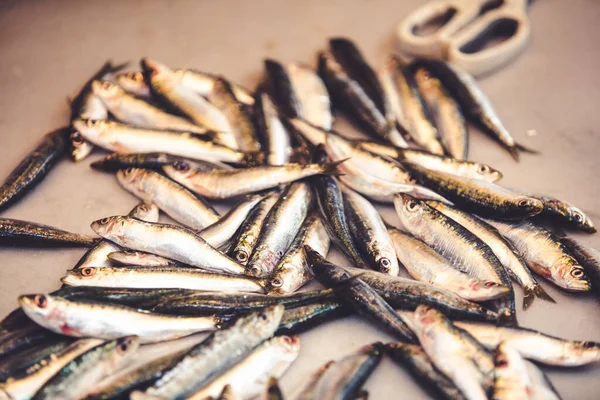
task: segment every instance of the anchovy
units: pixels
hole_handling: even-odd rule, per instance
[[[157,289],[186,289],[210,291],[219,291],[264,292],[264,285],[262,281],[256,279],[234,275],[218,274],[205,272],[197,268],[169,267],[146,267],[142,268],[112,267],[87,267],[83,269],[67,271],[67,275],[60,280],[65,284],[75,286],[94,286],[118,288]]]
[[[275,103],[284,115],[289,118],[297,118],[303,116],[302,105],[297,97],[289,75],[284,66],[275,60],[271,59],[266,59],[264,63],[266,75],[266,80],[268,84],[269,91]]]
[[[330,241],[327,231],[319,216],[313,213],[306,218],[302,227],[287,252],[279,262],[270,281],[271,288],[270,293],[277,294],[293,293],[301,287],[312,280],[312,276],[308,267],[303,247],[307,245],[326,258],[329,249]]]
[[[480,129],[497,141],[509,152],[514,159],[518,161],[519,157],[519,151],[536,153],[517,143],[501,122],[489,100],[481,90],[473,78],[467,73],[441,60],[421,59],[412,64],[411,68],[423,67],[441,81],[460,105],[465,116]]]
[[[399,266],[394,248],[382,218],[372,204],[357,193],[344,189],[344,206],[349,225],[354,241],[362,255],[363,258],[370,267],[390,275],[396,276],[399,272]]]
[[[105,342],[100,344],[75,358],[65,366],[39,389],[39,390],[31,399],[36,400],[55,399],[74,400],[83,398],[92,391],[95,384],[130,359],[139,346],[139,340],[134,335]]]
[[[383,328],[401,340],[409,342],[414,342],[416,338],[405,321],[379,294],[358,276],[354,276],[348,271],[329,262],[309,247],[305,246],[308,262],[315,279],[325,286],[334,288],[341,301],[372,323]]]
[[[243,360],[219,377],[187,398],[191,400],[204,400],[213,396],[217,396],[227,384],[231,385],[231,391],[242,394],[244,398],[253,398],[261,394],[266,386],[270,377],[279,378],[286,372],[299,355],[300,347],[300,337],[278,336],[265,342],[255,349]]]
[[[284,310],[284,306],[273,306],[260,311],[243,316],[228,328],[217,331],[200,343],[192,348],[178,363],[168,369],[160,379],[143,392],[133,392],[130,400],[137,400],[152,396],[160,398],[185,398],[204,386],[242,360],[257,346],[271,337],[279,324]]]
[[[283,334],[288,335],[301,333],[321,324],[350,314],[350,310],[344,307],[338,301],[326,301],[318,303],[306,305],[286,310],[279,326],[276,332],[276,336]]]
[[[202,96],[207,97],[211,92],[218,77],[217,75],[193,69],[177,69],[174,73],[181,76],[181,84],[194,91]],[[250,90],[238,84],[231,83],[232,89],[238,101],[250,106],[254,104],[254,99]]]
[[[422,388],[428,391],[435,398],[450,400],[467,400],[453,382],[442,373],[433,365],[431,360],[420,346],[398,342],[396,343],[390,343],[385,345],[386,354],[396,363],[406,368],[412,376],[416,378],[422,384]]]
[[[232,240],[233,244],[229,253],[229,255],[242,265],[246,265],[254,249],[265,219],[273,205],[279,200],[279,193],[273,193],[261,201],[253,210],[246,220],[240,227],[236,235]]]
[[[411,277],[419,281],[434,285],[454,293],[467,300],[478,301],[490,300],[508,295],[509,289],[493,281],[481,280],[458,270],[446,259],[422,241],[406,233],[394,228],[387,228],[396,251],[400,264],[405,267]]]
[[[573,256],[579,264],[583,266],[585,274],[589,279],[592,289],[598,297],[600,293],[600,251],[583,245],[579,243],[572,238],[561,238],[561,242]]]
[[[522,219],[539,214],[544,207],[540,200],[506,189],[493,183],[471,178],[466,178],[426,169],[410,163],[409,169],[413,176],[423,185],[435,191],[452,202],[458,207],[483,216],[500,219]]]
[[[527,267],[525,261],[518,253],[517,249],[506,240],[495,228],[483,221],[463,211],[441,203],[429,201],[426,203],[461,225],[487,244],[502,264],[511,278],[524,288],[524,292],[523,309],[527,309],[532,303],[536,296],[551,302],[555,302],[544,290],[542,286],[536,281]]]
[[[428,205],[424,202],[403,194],[397,194],[394,204],[402,224],[409,233],[422,240],[447,259],[459,270],[482,280],[496,282],[509,288],[510,294],[501,301],[508,303],[501,305],[501,314],[511,322],[516,322],[516,315],[512,285],[509,277],[501,263],[493,252],[484,242],[458,223]]]
[[[243,267],[211,246],[195,232],[188,229],[172,225],[145,222],[129,217],[115,216],[96,221],[91,224],[92,229],[104,238],[112,241],[121,246],[132,249],[152,253],[175,260],[194,267],[211,271],[241,274],[245,271]]]
[[[4,211],[19,200],[40,183],[60,159],[65,150],[66,142],[66,138],[69,128],[61,128],[46,134],[33,151],[29,153],[7,177],[0,187],[0,211]]]
[[[176,165],[163,167],[164,172],[172,179],[188,188],[194,192],[212,199],[224,199],[273,188],[315,175],[322,174],[338,174],[338,165],[344,161],[334,162],[335,163],[317,164],[288,164],[280,166],[274,166],[270,165],[228,170],[219,170],[204,172],[194,168],[188,163],[176,163]]]
[[[114,81],[126,91],[140,98],[147,100],[151,99],[152,95],[150,87],[146,82],[144,76],[142,72],[136,71],[138,72],[129,72],[117,74]],[[86,117],[93,119],[102,119],[100,118]],[[103,78],[98,78],[96,79],[100,80]]]
[[[97,339],[82,339],[61,350],[44,358],[37,363],[26,370],[19,374],[12,375],[10,379],[0,384],[0,396],[4,395],[11,400],[28,400],[38,391],[43,384],[51,378],[67,364],[80,355],[94,347],[102,344],[102,341]]]
[[[507,223],[498,221],[486,220],[493,226],[513,245],[524,259],[531,270],[565,290],[577,292],[585,292],[590,290],[590,284],[584,269],[555,235],[546,229],[527,220],[514,223]]]
[[[71,114],[70,119],[71,121],[78,118],[104,120],[108,118],[108,111],[100,99],[92,92],[92,81],[104,79],[108,75],[112,74],[124,68],[127,64],[113,65],[109,60],[85,83],[79,93],[71,102]],[[93,150],[93,145],[84,140],[79,134],[75,133],[70,136],[70,144],[69,153],[75,162],[80,161],[87,157]]]
[[[99,81],[92,82],[92,88],[95,95],[100,98],[110,113],[120,122],[137,126],[141,128],[156,129],[166,129],[199,133],[205,133],[207,129],[194,124],[184,118],[171,114],[165,112],[151,104],[128,93],[117,85],[107,81]]]
[[[582,210],[567,202],[548,196],[534,196],[543,202],[544,209],[538,217],[548,219],[559,226],[564,226],[588,233],[594,233],[598,231],[590,217],[585,214]]]
[[[455,324],[468,332],[483,345],[490,349],[494,349],[503,342],[515,349],[525,358],[548,365],[570,367],[581,366],[600,361],[600,343],[585,341],[573,341],[554,337],[532,329],[517,327],[497,327],[493,325],[460,321]]]
[[[117,179],[124,188],[142,200],[156,204],[160,209],[176,221],[192,229],[200,230],[214,223],[219,220],[219,214],[213,207],[201,198],[196,196],[185,188],[156,172],[149,170],[134,168],[117,171]]]
[[[333,120],[331,109],[331,103],[327,89],[319,76],[310,68],[300,64],[288,64],[285,68],[300,107],[301,113],[298,117],[302,118],[309,123],[317,126],[325,130],[329,130],[332,128]]]
[[[246,272],[254,276],[263,277],[270,276],[298,233],[307,215],[312,203],[312,192],[310,186],[306,182],[300,181],[289,185],[269,211],[263,222],[261,230],[252,254],[246,266]]]
[[[494,365],[493,358],[471,335],[456,327],[440,312],[427,306],[422,305],[418,307],[411,321],[413,329],[418,337],[423,348],[437,369],[449,378],[463,394],[467,398],[471,400],[487,400],[486,391],[493,386]]]
[[[72,233],[56,228],[32,222],[5,218],[0,218],[0,244],[4,245],[23,246],[64,246],[87,247],[93,246],[99,239],[90,236]]]
[[[254,104],[254,112],[256,120],[257,130],[257,134],[261,142],[261,147],[265,155],[266,164],[271,165],[283,165],[289,163],[293,149],[292,150],[291,138],[286,128],[280,119],[279,114],[269,95],[261,90],[256,95],[256,100]]]
[[[244,162],[248,159],[245,154],[224,146],[205,140],[206,136],[200,136],[196,134],[186,132],[148,129],[130,126],[111,121],[75,120],[72,125],[85,137],[100,147],[122,154],[163,152],[169,154],[199,160],[234,162]]]

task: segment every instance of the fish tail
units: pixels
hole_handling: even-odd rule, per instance
[[[519,149],[515,146],[511,146],[513,147],[508,147],[506,148],[510,154],[516,162],[519,162]]]
[[[533,154],[539,154],[539,151],[526,147],[525,146],[518,143],[515,143],[514,147],[518,150],[522,152]]]
[[[263,152],[257,151],[258,152],[254,152],[246,153],[242,162],[244,164],[248,167],[257,166],[264,164],[265,158],[265,156]]]
[[[321,174],[337,176],[340,176],[344,174],[338,169],[338,166],[349,159],[350,158],[346,158],[341,160],[340,160],[330,163],[325,164],[322,166],[322,170]]]
[[[109,61],[105,64],[107,67],[107,73],[113,73],[118,72],[123,69],[129,65],[129,63],[128,61],[120,64],[113,65],[111,61]]]
[[[545,300],[549,302],[556,303],[556,299],[555,301],[544,289],[538,282],[533,288],[533,291],[536,296],[541,299]]]
[[[531,305],[534,301],[536,296],[535,295],[535,286],[526,286],[524,287],[523,288],[524,292],[523,303],[523,310],[527,310]]]

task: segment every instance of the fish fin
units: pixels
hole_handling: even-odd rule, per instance
[[[513,147],[507,147],[507,149],[508,151],[515,161],[519,162],[519,149],[515,146]]]
[[[265,159],[264,155],[265,154],[260,151],[256,151],[258,152],[254,152],[246,153],[243,160],[242,159],[242,163],[244,163],[246,167],[258,166],[263,164]]]
[[[524,292],[523,303],[523,310],[527,310],[535,300],[535,294],[534,289],[535,291],[535,286],[526,286],[524,287],[523,288]]]
[[[555,300],[546,292],[542,286],[539,283],[533,287],[533,293],[539,298],[545,300],[549,302],[556,303],[556,300]]]
[[[112,73],[118,72],[123,69],[129,65],[129,61],[119,64],[113,65],[111,61],[106,62],[107,72]]]
[[[321,174],[337,176],[342,176],[343,174],[342,172],[338,170],[338,166],[349,159],[350,158],[347,158],[330,163],[328,163],[323,165],[323,170]]]
[[[354,400],[368,400],[369,398],[369,392],[366,390],[361,390],[354,398]]]
[[[516,142],[514,147],[520,151],[523,152],[531,154],[540,154],[540,152],[536,150],[526,147]]]

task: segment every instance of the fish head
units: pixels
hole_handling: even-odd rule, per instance
[[[259,311],[243,316],[234,323],[238,326],[242,325],[247,327],[248,333],[262,334],[266,332],[274,332],[279,325],[284,312],[285,307],[282,305],[276,305],[267,307]]]
[[[233,252],[233,256],[238,263],[245,265],[248,263],[251,253],[252,248],[249,243],[249,239],[243,239],[236,247]],[[250,240],[255,243],[255,239]]]
[[[92,89],[93,93],[97,96],[104,102],[111,102],[116,100],[125,93],[123,89],[117,85],[109,81],[100,81],[96,80],[92,82]]]
[[[114,340],[111,344],[107,345],[107,358],[110,368],[114,370],[122,366],[124,360],[130,358],[138,349],[140,344],[140,340],[138,336],[125,336]]]
[[[588,341],[574,341],[570,343],[570,347],[569,352],[573,352],[573,356],[581,360],[585,360],[589,362],[592,362],[600,360],[600,343],[596,342]]]
[[[523,197],[518,199],[516,203],[518,207],[524,215],[532,216],[541,213],[544,207],[543,203],[541,200],[529,197]]]
[[[105,126],[106,128],[105,122],[101,120],[85,119],[75,119],[72,123],[74,130],[70,136],[73,146],[77,149],[85,145],[85,140],[86,138],[95,142],[98,142],[102,134],[106,131]]]
[[[583,267],[580,265],[573,259],[569,255],[569,258],[559,266],[556,269],[557,275],[556,279],[562,282],[564,286],[567,290],[579,292],[585,292],[591,290],[591,285]]]
[[[437,326],[443,324],[446,320],[443,314],[434,308],[426,305],[419,305],[416,309],[413,315],[412,321],[416,328],[426,333],[429,332]]]
[[[498,170],[491,167],[486,164],[480,163],[472,163],[475,170],[475,173],[478,179],[483,180],[489,182],[495,182],[500,180],[503,178],[503,174]]]
[[[140,188],[140,184],[144,177],[148,175],[148,171],[143,169],[137,168],[128,168],[126,169],[122,169],[117,172],[117,179],[122,185],[126,187],[134,190],[137,192]]]
[[[73,286],[79,286],[86,285],[86,281],[87,282],[100,275],[101,271],[99,267],[93,267],[90,266],[81,268],[69,270],[67,271],[67,275],[61,278],[61,282],[66,285]]]
[[[124,224],[124,217],[120,216],[114,216],[105,218],[92,222],[91,227],[97,234],[104,238],[110,239],[120,235],[122,229]]]
[[[119,85],[126,89],[129,88],[136,88],[140,87],[144,85],[144,77],[141,72],[137,71],[138,72],[129,72],[123,73],[116,75],[115,80]]]
[[[171,178],[176,180],[179,179],[186,179],[193,178],[197,171],[191,163],[183,161],[176,161],[171,164],[163,166],[163,171]]]
[[[64,312],[64,308],[67,301],[59,297],[53,296],[46,294],[33,294],[29,295],[23,295],[18,298],[19,304],[28,317],[40,325],[53,330],[60,332],[62,331],[61,327],[66,324],[66,317]]]
[[[510,293],[510,289],[503,284],[492,281],[485,281],[474,278],[470,278],[466,284],[465,290],[465,294],[469,300],[478,301],[482,301],[495,299],[506,296]]]
[[[176,84],[176,79],[177,75],[167,66],[149,58],[143,58],[140,62],[144,75],[149,79],[150,83],[154,90],[158,89],[161,90],[171,90]]]
[[[134,207],[134,208],[129,214],[131,217],[139,219],[150,222],[158,222],[159,216],[159,209],[154,203],[150,203],[143,201]]]
[[[586,232],[593,233],[597,232],[595,225],[591,219],[582,211],[578,208],[574,206],[570,206],[568,209],[569,213],[569,219]]]
[[[394,196],[394,206],[401,222],[406,229],[411,233],[426,223],[424,216],[431,209],[425,202],[407,194],[399,193]]]
[[[388,248],[388,246],[378,246],[373,249],[373,254],[379,270],[381,272],[389,275],[396,276],[399,274],[399,265],[397,261],[397,257],[395,252],[393,248]]]
[[[299,336],[286,336],[285,335],[276,337],[271,340],[275,340],[284,354],[293,358],[297,357],[299,353],[300,349],[300,340]]]

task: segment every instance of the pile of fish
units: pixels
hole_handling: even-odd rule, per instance
[[[362,386],[385,355],[406,369],[437,399],[556,399],[561,398],[538,365],[576,367],[600,361],[600,343],[565,340],[518,326],[513,284],[523,287],[525,310],[537,297],[553,303],[538,279],[572,293],[588,292],[600,285],[600,253],[564,236],[564,229],[595,233],[594,223],[577,207],[549,196],[526,194],[499,186],[501,172],[481,162],[468,161],[468,123],[492,137],[518,159],[520,152],[532,152],[514,141],[471,76],[441,61],[391,58],[377,75],[350,39],[334,38],[319,56],[317,71],[301,64],[284,65],[274,60],[265,60],[265,78],[253,92],[220,76],[189,69],[173,69],[154,60],[141,59],[141,72],[122,72],[125,65],[106,64],[73,99],[70,126],[49,132],[0,187],[0,210],[5,210],[39,183],[66,152],[78,163],[98,148],[114,153],[90,164],[94,169],[116,174],[117,182],[141,202],[129,212],[92,222],[91,227],[100,239],[26,221],[0,218],[0,243],[16,246],[80,246],[90,248],[62,279],[63,287],[51,293],[36,293],[19,296],[19,307],[0,323],[0,399],[221,399],[284,398],[277,382],[300,354],[299,333],[326,322],[354,314],[397,339],[397,343],[370,343],[353,353],[319,367],[288,399],[366,399]],[[209,335],[182,349],[169,348],[147,363],[135,365],[139,347],[186,337],[203,331]],[[369,139],[356,140],[334,130],[334,109],[352,120]],[[394,205],[402,230],[382,218],[373,203]],[[339,266],[326,259],[332,243],[347,260]],[[213,208],[214,202],[231,205],[225,214]],[[161,212],[172,222],[158,222]]]

